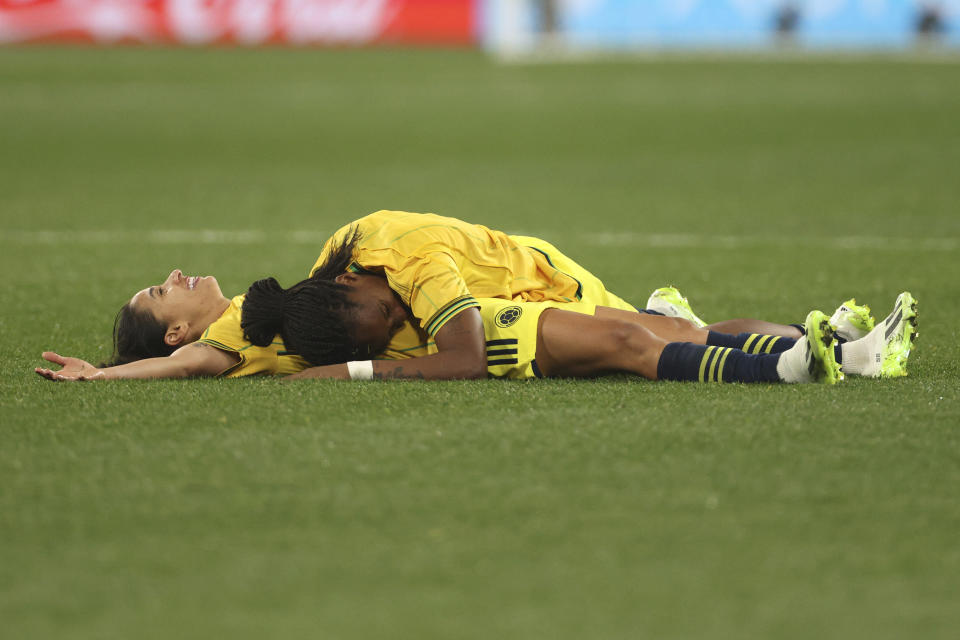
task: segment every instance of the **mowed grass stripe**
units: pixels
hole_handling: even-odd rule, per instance
[[[858,249],[903,250],[905,246],[911,250],[952,252],[960,250],[960,238],[944,237],[915,237],[853,236],[833,235],[821,237],[807,236],[784,237],[755,235],[719,236],[704,234],[644,234],[629,230],[579,234],[575,238],[560,230],[545,230],[538,232],[516,232],[517,235],[532,235],[550,239],[566,239],[571,243],[577,242],[590,246],[603,246],[654,248],[729,249],[734,250],[772,246],[811,247],[840,250]],[[159,230],[132,231],[114,230],[57,231],[53,230],[12,230],[0,231],[0,243],[21,245],[108,244],[183,244],[246,245],[273,243],[312,245],[322,244],[330,236],[322,232],[303,230],[273,232],[261,230],[196,229],[179,231]]]

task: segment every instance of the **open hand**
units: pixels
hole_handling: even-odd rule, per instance
[[[83,381],[100,379],[105,377],[105,372],[78,358],[65,357],[53,352],[43,352],[42,357],[47,361],[63,367],[56,371],[46,368],[36,367],[35,372],[40,376],[52,381]]]

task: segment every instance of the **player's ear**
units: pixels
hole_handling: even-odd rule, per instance
[[[353,285],[358,281],[359,277],[357,274],[350,272],[346,272],[339,275],[334,278],[334,281],[339,284],[346,285]]]
[[[169,346],[179,346],[183,344],[188,334],[189,323],[185,322],[181,322],[169,326],[166,331],[164,337],[164,342]]]

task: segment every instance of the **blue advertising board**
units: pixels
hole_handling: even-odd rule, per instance
[[[898,48],[910,46],[918,41],[918,24],[926,17],[932,40],[954,46],[960,45],[960,0],[923,1],[915,0],[553,0],[558,30],[567,45],[593,48],[654,47],[731,47],[742,48],[763,47],[788,37],[798,45],[813,48]],[[538,9],[543,4],[535,0],[487,0],[487,42],[522,38],[537,31]]]

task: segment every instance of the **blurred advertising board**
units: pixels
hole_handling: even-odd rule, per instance
[[[893,48],[911,46],[920,40],[960,46],[960,0],[487,0],[484,9],[484,41],[489,48],[507,51],[535,47],[552,38],[551,46],[585,50],[637,48],[758,48],[788,42],[804,47],[836,49]]]
[[[477,42],[476,0],[0,0],[0,42],[60,41],[106,43],[179,43],[192,45],[223,44],[249,45],[272,44],[351,46],[375,44],[471,45]]]

